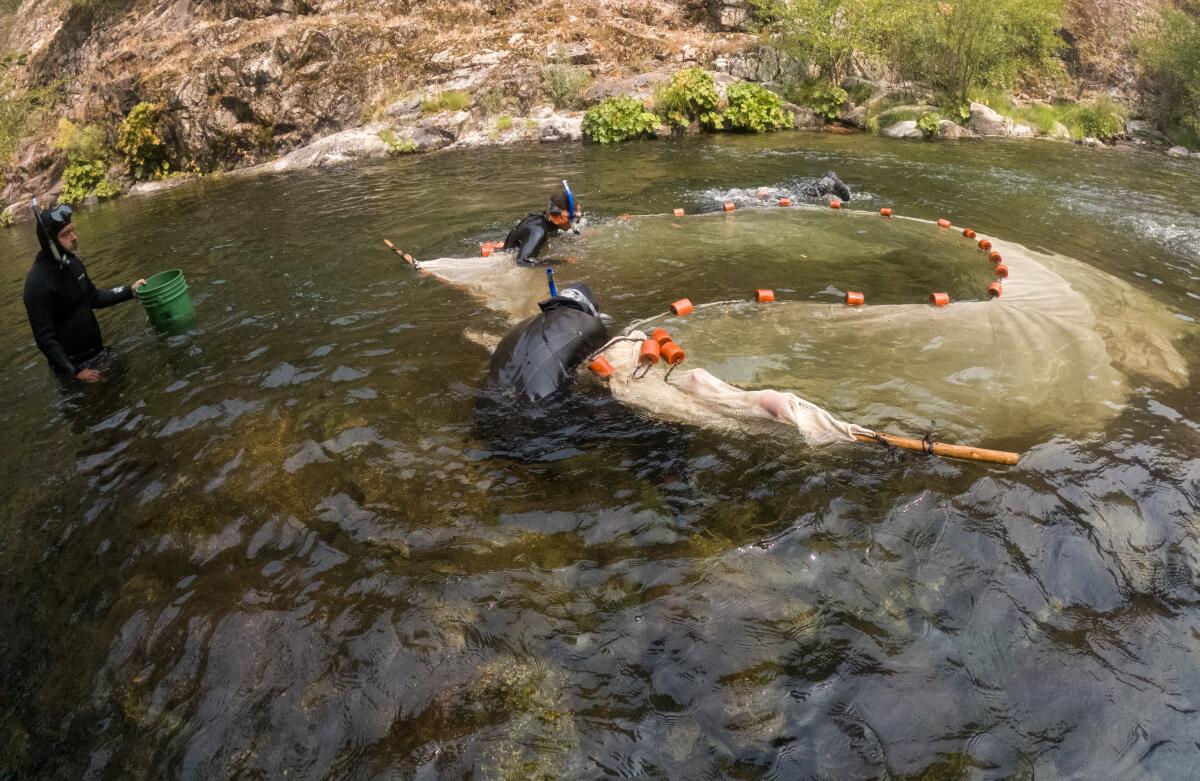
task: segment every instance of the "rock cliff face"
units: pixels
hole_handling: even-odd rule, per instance
[[[571,3],[539,0],[24,0],[0,28],[2,50],[21,54],[6,75],[16,88],[51,87],[58,97],[39,132],[20,145],[0,202],[51,189],[65,162],[50,147],[57,117],[112,127],[139,101],[162,104],[163,133],[173,168],[205,171],[249,166],[274,159],[316,139],[382,120],[425,150],[454,142],[465,128],[459,117],[423,117],[419,99],[443,90],[467,90],[475,100],[468,108],[481,121],[480,97],[491,97],[491,112],[525,116],[545,102],[540,68],[557,45],[598,80],[613,79],[672,63],[703,60],[747,46],[750,36],[720,32],[720,12],[703,0],[577,0]],[[530,128],[534,138],[570,136],[560,117],[551,129]]]

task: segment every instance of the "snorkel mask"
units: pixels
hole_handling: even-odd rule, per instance
[[[39,241],[51,254],[60,265],[65,265],[65,253],[58,243],[58,233],[71,223],[73,209],[67,204],[60,204],[54,207],[47,212],[42,212],[39,208],[35,197],[30,206],[35,220]]]
[[[566,215],[569,221],[569,226],[572,231],[577,234],[580,232],[584,221],[579,211],[579,208],[567,181],[565,178],[562,182],[563,190],[566,200]],[[565,211],[556,206],[552,201],[549,207],[550,213],[557,215],[562,215]]]

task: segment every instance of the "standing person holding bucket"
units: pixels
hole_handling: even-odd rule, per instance
[[[39,211],[35,202],[33,206],[37,236],[42,247],[26,277],[23,299],[35,341],[57,375],[92,383],[100,381],[107,362],[107,350],[104,346],[99,326],[93,310],[108,307],[130,300],[145,280],[139,279],[131,285],[101,290],[92,283],[82,262],[76,254],[78,239],[71,221],[71,207],[63,203],[45,213]]]

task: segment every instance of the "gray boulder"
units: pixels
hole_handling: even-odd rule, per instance
[[[539,142],[579,141],[582,137],[582,116],[557,116],[552,117],[541,124],[538,133]]]
[[[918,129],[916,120],[904,120],[893,124],[883,131],[883,135],[893,138],[901,138],[918,139],[923,137],[923,133]]]
[[[971,131],[950,120],[944,119],[939,122],[937,134],[939,138],[950,140],[957,140],[963,138],[968,138],[973,135]]]
[[[1069,129],[1060,122],[1055,122],[1049,134],[1050,137],[1057,140],[1063,140],[1067,141],[1071,140],[1071,134]]]
[[[333,134],[308,145],[295,150],[279,160],[275,170],[293,170],[324,167],[356,159],[385,157],[391,152],[390,147],[380,138],[379,133],[388,127],[382,123],[374,123],[364,127],[352,129]]]
[[[1006,136],[1012,133],[1013,123],[1011,118],[1005,117],[983,104],[972,102],[970,106],[970,115],[967,125],[974,133],[984,136]]]
[[[1022,124],[1023,125],[1014,125],[1011,129],[1010,134],[1012,137],[1025,138],[1032,138],[1036,135],[1034,130],[1030,127]]]
[[[1159,131],[1149,122],[1142,120],[1129,120],[1126,125],[1126,135],[1137,141],[1141,141],[1151,143],[1168,143],[1167,137]]]
[[[1179,145],[1169,148],[1166,152],[1166,154],[1171,157],[1182,158],[1190,156],[1189,150],[1186,147]]]

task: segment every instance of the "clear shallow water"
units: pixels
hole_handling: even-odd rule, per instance
[[[149,198],[118,201],[80,215],[81,251],[99,285],[178,266],[185,269],[201,320],[189,335],[155,336],[135,303],[99,313],[121,368],[115,380],[64,399],[31,340],[18,293],[34,247],[28,226],[0,235],[3,387],[0,530],[0,772],[19,777],[597,777],[758,777],[1191,778],[1200,755],[1200,404],[1193,389],[1145,384],[1103,431],[1029,442],[1021,467],[1005,469],[901,457],[867,448],[794,448],[647,421],[592,393],[509,458],[473,428],[474,393],[488,360],[463,329],[503,330],[504,319],[463,294],[415,276],[381,248],[384,235],[421,257],[472,254],[567,177],[600,225],[619,225],[619,215],[697,208],[834,168],[864,197],[851,207],[953,219],[1010,240],[1072,256],[1158,297],[1188,329],[1179,349],[1200,371],[1200,172],[1193,163],[1045,144],[906,145],[862,138],[783,135],[595,148],[561,146],[484,150],[247,181],[214,180]],[[583,254],[575,275],[594,280],[618,324],[662,308],[684,275],[697,296],[760,285],[754,253],[732,250],[706,267],[624,286],[597,254]],[[794,285],[805,296],[838,284],[826,259]],[[896,275],[892,293],[925,290],[927,274]],[[633,259],[671,254],[631,245]]]

